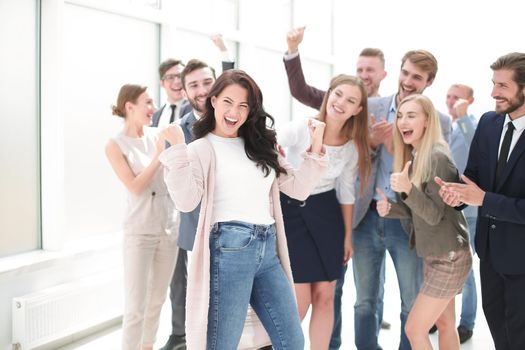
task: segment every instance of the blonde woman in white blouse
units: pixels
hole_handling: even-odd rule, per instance
[[[329,165],[328,170],[317,185],[311,195],[304,201],[295,200],[282,193],[281,198],[285,227],[300,316],[303,320],[311,304],[310,337],[311,349],[328,349],[334,322],[334,297],[336,282],[342,275],[344,266],[352,256],[352,214],[355,197],[355,181],[358,173],[363,180],[368,177],[369,167],[367,96],[366,91],[361,81],[356,77],[345,75],[338,75],[332,79],[330,86],[324,97],[319,114],[314,118],[326,123],[323,143],[329,156]],[[307,126],[308,120],[303,119],[289,124],[278,130],[278,142],[284,149],[288,160],[295,168],[299,167],[302,161],[300,154],[304,152],[311,142]]]

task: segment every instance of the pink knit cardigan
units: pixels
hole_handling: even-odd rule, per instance
[[[188,145],[179,144],[169,148],[161,154],[160,159],[166,168],[165,179],[170,195],[179,211],[186,212],[192,211],[201,202],[200,214],[194,246],[188,265],[188,278],[186,308],[186,338],[188,350],[206,350],[209,297],[210,260],[209,235],[213,223],[211,222],[213,207],[215,172],[215,155],[210,142],[203,137]],[[305,152],[301,168],[295,170],[280,156],[279,163],[286,169],[287,174],[281,174],[272,184],[270,196],[270,205],[275,221],[277,236],[277,251],[280,261],[293,289],[293,282],[279,197],[279,191],[299,200],[306,199],[320,179],[328,164],[328,156]],[[250,308],[247,317],[239,349],[256,349],[265,345],[270,345],[269,337],[254,312]]]

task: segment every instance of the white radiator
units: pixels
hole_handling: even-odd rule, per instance
[[[123,306],[122,285],[122,279],[108,274],[87,278],[71,283],[64,284],[20,297],[13,298],[12,312],[13,328],[13,348],[22,350],[31,349],[72,335],[113,319],[122,315]]]

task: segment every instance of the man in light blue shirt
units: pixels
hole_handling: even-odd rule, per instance
[[[474,101],[474,93],[472,88],[466,85],[460,84],[453,84],[448,90],[446,98],[446,102],[449,114],[452,118],[452,130],[450,144],[451,152],[459,172],[462,174],[465,170],[469,154],[470,147],[475,131],[477,124],[477,119],[473,116],[468,114],[468,108]],[[458,332],[461,344],[465,342],[472,337],[475,321],[477,309],[477,299],[476,284],[472,269],[465,283],[462,295],[462,304],[460,320],[458,328]],[[468,223],[470,236],[470,242],[474,253],[474,243],[476,227],[477,213],[477,208],[472,206],[468,206],[463,211]]]

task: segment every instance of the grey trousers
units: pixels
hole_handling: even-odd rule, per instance
[[[185,334],[185,314],[186,310],[185,306],[186,302],[187,276],[187,251],[181,248],[178,248],[178,255],[175,268],[170,286],[170,297],[172,309],[172,335],[180,336]]]

